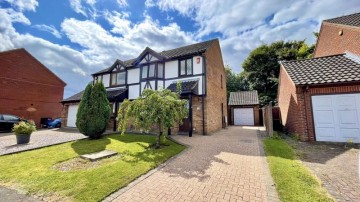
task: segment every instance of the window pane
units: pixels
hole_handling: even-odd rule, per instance
[[[155,75],[155,64],[151,64],[149,68],[149,77],[154,77]]]
[[[180,63],[180,75],[185,75],[186,74],[185,71],[185,60],[181,60]]]
[[[142,78],[147,78],[148,66],[143,66],[142,69]]]
[[[112,76],[111,81],[111,85],[116,85],[116,73],[114,73],[110,76]]]
[[[191,75],[192,73],[192,60],[191,59],[187,59],[186,61],[187,65],[185,66],[187,66],[187,70],[185,71],[187,71],[187,75]]]
[[[164,64],[160,63],[158,65],[158,78],[163,78],[163,65]]]
[[[117,78],[117,84],[120,85],[125,84],[125,79],[126,81],[125,75],[126,77],[126,72],[120,72],[122,73],[118,73]]]

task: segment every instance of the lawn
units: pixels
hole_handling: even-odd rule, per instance
[[[272,176],[275,182],[278,193],[281,201],[290,201],[294,202],[299,201],[299,202],[310,201],[333,201],[333,200],[322,187],[318,178],[306,167],[297,159],[294,150],[284,141],[280,139],[273,139],[269,138],[264,140],[266,154]]]
[[[0,157],[0,185],[3,185],[25,190],[32,194],[49,197],[58,196],[61,200],[88,201],[99,201],[113,192],[126,185],[141,175],[182,151],[185,147],[168,140],[168,145],[156,150],[150,147],[155,141],[155,137],[143,135],[127,135],[121,136],[117,134],[105,137],[98,140],[81,140],[21,153],[10,155]],[[78,159],[79,155],[100,151],[105,149],[109,149],[119,152],[119,155],[92,164],[88,167],[81,165],[71,167],[74,160]]]

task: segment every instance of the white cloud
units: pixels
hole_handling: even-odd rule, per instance
[[[154,4],[153,0],[147,0],[145,1],[145,5],[147,8],[154,7],[155,6],[155,2]]]
[[[128,5],[126,0],[116,0],[117,4],[121,7],[124,7]]]
[[[62,37],[60,32],[52,25],[48,26],[50,25],[41,24],[37,24],[39,25],[34,25],[33,27],[39,30],[51,33],[53,35],[57,38],[61,38]]]
[[[29,10],[31,11],[35,11],[37,6],[38,6],[38,4],[37,0],[4,0],[8,2],[21,11]]]
[[[254,2],[253,0],[231,1],[215,0],[211,1],[205,0],[199,0],[195,1],[191,0],[176,1],[172,0],[159,0],[154,3],[163,11],[176,11],[181,15],[188,17],[195,21],[195,26],[196,30],[195,37],[198,41],[214,33],[220,35],[224,61],[237,71],[240,71],[241,63],[248,55],[251,50],[264,43],[270,43],[277,40],[301,40],[305,39],[309,43],[314,43],[315,40],[312,34],[313,31],[318,31],[322,20],[343,15],[357,12],[360,5],[359,0],[349,0],[344,3],[340,0],[305,0],[301,1],[265,0],[261,0]]]
[[[84,7],[82,5],[82,0],[70,0],[70,6],[75,12],[83,15],[87,17],[88,16],[86,12]]]
[[[72,71],[76,73],[80,74],[80,75],[85,77],[86,76],[86,72],[80,68],[78,66],[77,68],[73,68]]]

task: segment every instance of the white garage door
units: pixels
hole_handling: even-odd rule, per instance
[[[77,116],[78,105],[70,105],[68,109],[67,125],[67,127],[76,127],[76,114]]]
[[[235,108],[234,111],[234,125],[254,125],[254,117],[253,108]]]
[[[360,124],[359,120],[360,116],[360,94],[338,94],[336,95],[330,95],[312,96],[312,104],[314,119],[316,140],[319,141],[346,142],[351,141],[355,143],[360,143]]]

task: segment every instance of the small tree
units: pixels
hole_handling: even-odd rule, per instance
[[[179,94],[172,92],[168,89],[157,91],[149,89],[145,89],[141,97],[138,99],[132,101],[126,100],[122,103],[118,112],[118,130],[122,132],[122,136],[130,124],[134,125],[137,128],[141,128],[145,130],[150,130],[154,126],[158,127],[159,132],[157,136],[156,148],[160,148],[161,139],[164,129],[171,127],[176,123],[181,123],[183,118],[187,116],[186,101],[179,98]]]
[[[96,139],[100,138],[105,131],[109,120],[111,111],[108,100],[106,96],[106,91],[104,86],[102,82],[97,82],[93,85],[89,84],[86,88],[82,97],[78,111],[77,116],[76,124],[80,132],[85,135],[90,137],[92,139]]]

